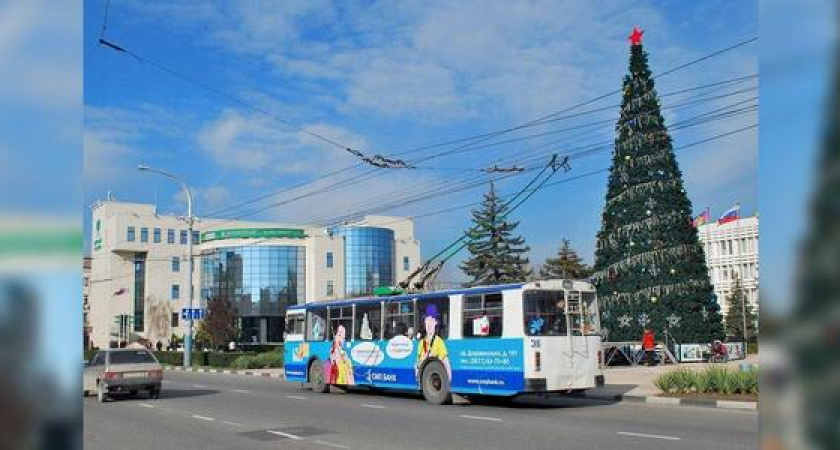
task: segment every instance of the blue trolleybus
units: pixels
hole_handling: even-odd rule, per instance
[[[317,392],[327,392],[333,386],[420,391],[428,401],[439,404],[450,402],[453,393],[467,397],[478,395],[511,396],[527,393],[579,393],[604,382],[599,366],[600,346],[598,306],[593,286],[583,280],[547,280],[521,284],[510,284],[415,294],[406,294],[300,305],[287,308],[285,355],[285,376],[288,381],[305,383]]]

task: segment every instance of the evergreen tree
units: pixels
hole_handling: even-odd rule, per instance
[[[727,297],[727,312],[725,316],[725,327],[727,336],[736,336],[743,339],[753,338],[756,337],[757,318],[752,306],[747,299],[741,283],[740,278],[736,276],[730,293]],[[746,314],[746,334],[744,334],[744,311]]]
[[[583,263],[582,259],[572,247],[568,239],[563,239],[559,249],[557,258],[547,258],[545,263],[540,269],[540,277],[544,279],[551,278],[574,279],[581,279],[588,278],[591,274],[591,269],[587,265]]]
[[[708,274],[703,251],[691,222],[691,208],[673,150],[671,139],[665,125],[646,54],[641,43],[641,32],[635,28],[631,40],[629,74],[624,77],[620,116],[616,126],[616,137],[601,228],[598,234],[595,263],[595,280],[602,307],[602,322],[610,341],[640,340],[645,328],[659,331],[666,329],[681,343],[706,343],[724,335],[720,312]]]
[[[485,196],[480,208],[472,212],[474,225],[468,233],[471,240],[467,246],[471,257],[462,263],[460,267],[472,280],[467,283],[468,286],[485,285],[525,281],[531,274],[528,258],[522,255],[529,251],[529,247],[524,245],[524,238],[512,235],[519,222],[509,222],[504,217],[508,210],[507,206],[500,201],[491,182],[490,191]]]
[[[807,235],[799,254],[800,263],[797,272],[797,297],[792,313],[793,320],[785,324],[783,340],[795,363],[797,380],[802,391],[801,412],[804,423],[805,434],[814,448],[825,449],[840,449],[840,384],[836,383],[840,363],[840,320],[837,313],[840,302],[840,235],[837,231],[837,225],[840,221],[840,178],[836,169],[840,166],[840,67],[835,67],[832,82],[833,91],[828,108],[825,122],[826,130],[816,168],[815,191],[810,201],[810,221]]]

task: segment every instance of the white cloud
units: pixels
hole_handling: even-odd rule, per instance
[[[301,174],[320,173],[352,163],[354,159],[346,152],[311,135],[298,131],[291,131],[266,116],[255,114],[248,114],[235,110],[225,110],[216,119],[202,127],[198,134],[197,140],[200,147],[219,165],[251,172],[257,172],[287,174]],[[326,136],[345,145],[362,150],[366,145],[364,139],[340,127],[321,123],[314,123],[303,126],[310,132]]]
[[[210,211],[219,209],[230,204],[233,198],[232,193],[227,187],[219,185],[204,187],[191,187],[190,191],[196,206],[196,211]],[[178,210],[185,208],[186,202],[186,194],[183,190],[179,190],[172,195],[173,202],[179,205]]]

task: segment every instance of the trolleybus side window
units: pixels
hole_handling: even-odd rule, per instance
[[[304,324],[305,324],[303,315],[287,315],[286,317],[285,334],[294,335],[302,335],[304,332]]]
[[[436,335],[441,338],[448,338],[449,308],[449,296],[442,297],[418,299],[416,304],[418,316],[418,332],[425,338],[425,320],[426,316],[430,316],[434,317],[437,323],[436,330]]]
[[[355,317],[355,339],[366,340],[375,340],[380,338],[381,316],[382,307],[380,302],[374,303],[360,303],[356,304]]]
[[[340,325],[344,327],[345,333],[345,339],[348,341],[352,340],[352,329],[353,331],[352,322],[353,318],[352,313],[352,306],[348,305],[347,306],[333,307],[329,307],[328,320],[329,325],[328,329],[329,335],[328,339],[332,341],[339,326]]]
[[[489,293],[481,295],[468,295],[464,297],[463,306],[463,338],[482,337],[502,337],[503,310],[502,299],[502,293]]]
[[[323,341],[326,336],[326,330],[327,326],[326,317],[327,310],[326,307],[321,307],[317,308],[314,308],[307,310],[306,317],[306,341]]]
[[[385,302],[385,322],[384,329],[385,339],[390,339],[397,335],[403,335],[413,339],[416,333],[415,322],[414,300],[403,301]]]
[[[563,291],[528,290],[524,293],[523,298],[524,324],[526,334],[530,336],[563,336],[567,334],[565,312],[565,300]]]

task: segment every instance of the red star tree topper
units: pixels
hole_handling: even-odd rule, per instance
[[[638,28],[639,27],[634,27],[631,34],[628,38],[631,43],[631,45],[640,45],[643,37],[644,31]]]

